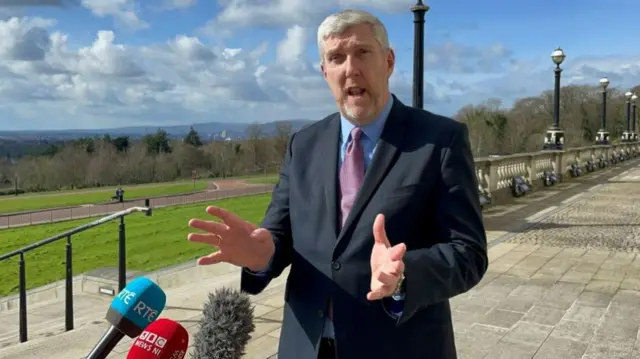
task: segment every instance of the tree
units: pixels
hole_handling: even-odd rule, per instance
[[[147,135],[143,137],[143,141],[147,147],[147,152],[152,155],[163,153],[171,153],[172,149],[169,144],[169,140],[168,133],[162,129],[158,129],[155,134],[151,135]]]
[[[119,136],[121,137],[116,137],[112,142],[113,144],[116,148],[118,152],[127,152],[129,148],[130,142],[130,140],[128,136]]]
[[[190,145],[194,147],[201,147],[203,144],[197,131],[195,131],[193,127],[190,127],[188,134],[184,137],[183,142]]]
[[[277,156],[280,162],[284,157],[286,152],[287,144],[292,133],[292,123],[289,121],[277,121],[276,124],[276,134],[274,140],[274,145]]]

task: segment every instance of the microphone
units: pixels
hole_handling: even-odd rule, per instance
[[[111,325],[107,331],[85,359],[105,359],[107,356],[125,335],[131,338],[136,337],[141,334],[144,329],[157,318],[164,308],[166,303],[166,295],[160,287],[149,279],[144,277],[140,277],[131,281],[113,300],[106,314],[106,319]]]
[[[134,342],[125,359],[184,359],[188,347],[189,337],[187,330],[180,324],[170,319],[160,318],[149,325],[138,337]]]
[[[214,295],[210,293],[203,309],[203,317],[200,321],[200,330],[194,337],[194,350],[191,359],[239,359],[244,355],[245,347],[251,337],[251,333],[255,328],[253,321],[254,309],[248,296],[245,294],[229,288],[218,289]]]

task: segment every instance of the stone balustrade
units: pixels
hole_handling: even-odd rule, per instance
[[[609,166],[613,165],[613,158],[618,159],[622,156],[627,159],[640,155],[640,142],[632,142],[607,145],[596,145],[558,150],[514,154],[501,156],[476,158],[475,162],[480,194],[487,196],[493,203],[512,196],[511,191],[513,178],[520,175],[533,189],[543,185],[543,180],[546,172],[553,173],[560,183],[570,178],[572,165],[581,169],[583,173],[587,173],[587,165],[590,160],[597,170],[599,161],[606,159]]]

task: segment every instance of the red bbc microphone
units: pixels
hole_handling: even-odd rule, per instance
[[[150,324],[135,340],[125,359],[183,359],[187,351],[189,339],[189,335],[186,329],[180,324],[172,320],[165,318],[159,318]]]

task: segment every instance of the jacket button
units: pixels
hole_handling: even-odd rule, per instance
[[[341,269],[341,265],[340,262],[336,261],[335,260],[332,264],[332,268],[336,271]]]

